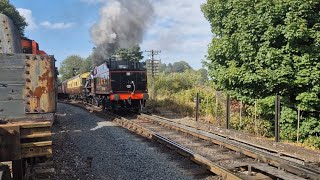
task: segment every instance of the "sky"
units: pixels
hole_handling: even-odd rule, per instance
[[[99,11],[106,0],[31,0],[14,0],[9,0],[26,19],[29,25],[25,30],[25,34],[28,38],[36,40],[39,44],[41,49],[54,56],[57,60],[57,66],[59,67],[61,62],[70,55],[79,55],[85,58],[91,54],[94,44],[90,35],[90,30],[93,24],[99,20]],[[200,5],[206,0],[150,0],[154,6],[155,14],[145,31],[143,41],[140,45],[143,51],[154,49],[155,50],[161,50],[161,52],[157,57],[163,63],[171,63],[183,60],[189,63],[194,69],[198,69],[202,67],[202,61],[207,53],[208,46],[212,38],[209,22],[204,17],[200,9]],[[143,54],[147,58],[148,54]]]

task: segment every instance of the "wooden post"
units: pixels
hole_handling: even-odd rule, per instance
[[[298,108],[298,112],[297,121],[298,119],[297,126],[297,143],[299,140],[299,136],[300,122],[300,108]]]
[[[230,96],[228,93],[226,103],[226,128],[229,129],[230,115]]]
[[[258,134],[257,121],[257,100],[255,100],[254,116],[254,129],[256,136]]]
[[[215,93],[215,119],[218,123],[218,94],[216,90]],[[219,124],[221,125],[220,122]]]
[[[199,105],[199,93],[197,93],[196,96],[196,121],[198,121],[198,117]]]
[[[280,141],[280,97],[281,96],[277,95],[275,97],[275,141],[278,142]]]
[[[240,101],[240,128],[242,125],[242,101]]]

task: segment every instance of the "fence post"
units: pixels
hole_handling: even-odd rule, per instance
[[[275,141],[278,142],[280,141],[280,97],[281,96],[277,95],[275,97]]]
[[[229,129],[230,115],[230,96],[231,95],[227,94],[226,107],[226,128]]]
[[[215,119],[218,124],[218,107],[219,103],[218,102],[218,93],[219,92],[215,91]],[[219,124],[221,127],[221,123],[219,120]]]
[[[196,96],[196,121],[198,121],[198,117],[199,105],[199,93],[197,93]]]
[[[257,100],[255,100],[254,113],[254,131],[256,135],[258,135],[257,120]]]
[[[240,129],[242,125],[242,101],[240,101],[240,114],[239,112],[240,116]]]
[[[298,108],[298,115],[297,119],[298,117],[297,128],[297,143],[299,140],[299,136],[300,122],[300,108]]]

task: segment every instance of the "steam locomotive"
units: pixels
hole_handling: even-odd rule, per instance
[[[100,106],[104,109],[115,111],[129,110],[138,111],[145,107],[146,100],[149,99],[147,87],[147,74],[145,66],[145,63],[127,60],[123,60],[109,59],[109,60],[93,68],[91,72],[81,74],[63,82],[59,89],[62,94],[66,95],[70,98],[76,99],[88,102],[95,105]]]

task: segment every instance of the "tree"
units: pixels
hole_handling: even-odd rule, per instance
[[[25,28],[28,24],[26,22],[25,18],[19,14],[19,13],[13,5],[9,3],[9,0],[0,0],[0,13],[7,15],[13,22],[18,29],[18,30],[22,36],[24,36],[24,32]]]
[[[165,74],[172,73],[173,71],[173,66],[170,62],[166,67],[165,72],[164,70]]]
[[[130,48],[126,49],[122,48],[117,50],[115,54],[115,55],[120,57],[121,59],[126,60],[135,61],[139,61],[143,59],[142,52],[139,46],[137,45],[135,46],[134,46]]]
[[[320,17],[319,13],[320,7],[320,1],[281,0],[277,1],[264,0],[260,1],[243,0],[245,1],[231,0],[224,1],[220,0],[210,0],[202,6],[203,12],[211,24],[215,37],[210,44],[207,65],[218,86],[222,89],[229,91],[237,95],[252,98],[261,98],[279,93],[281,95],[286,97],[291,101],[297,101],[301,106],[304,101],[315,107],[319,107],[318,98],[312,98],[320,95],[319,74],[320,76],[320,64],[319,60],[320,54]]]
[[[83,59],[81,67],[79,71],[81,73],[90,72],[92,70],[93,66],[92,56],[87,57],[84,61]]]
[[[80,71],[83,64],[83,58],[77,55],[72,55],[63,60],[63,61],[60,68],[59,72],[61,76],[61,81],[64,81],[70,78],[71,78],[76,75],[80,74]]]
[[[192,69],[188,63],[184,61],[179,61],[181,62],[175,62],[172,67],[172,71],[175,72],[180,72],[180,73],[185,71],[189,69]]]
[[[306,116],[314,116],[319,119],[319,114],[314,111],[320,108],[320,60],[320,13],[320,1],[282,0],[262,0],[258,1],[246,0],[209,0],[202,6],[202,10],[211,25],[214,36],[209,48],[206,64],[209,70],[209,74],[214,80],[216,85],[221,89],[248,102],[252,102],[256,99],[260,99],[277,94],[281,95],[283,103],[288,107],[299,108],[304,111]]]
[[[159,66],[159,71],[160,73],[165,72],[165,71],[167,67],[165,63],[160,63]]]
[[[206,69],[202,68],[197,71],[201,76],[201,84],[204,84],[208,79],[208,73]]]

